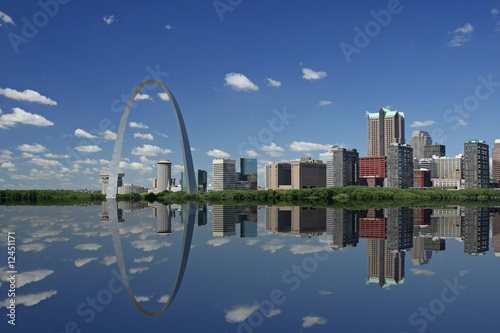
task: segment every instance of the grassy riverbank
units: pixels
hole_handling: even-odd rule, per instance
[[[488,189],[454,191],[438,189],[410,189],[406,190],[394,188],[374,188],[354,186],[339,188],[323,188],[298,190],[240,191],[221,191],[206,193],[166,192],[155,194],[151,193],[144,195],[135,194],[117,195],[117,200],[133,202],[141,201],[158,202],[166,204],[196,202],[207,202],[215,204],[232,205],[277,205],[346,208],[356,209],[410,206],[427,206],[432,207],[448,205],[479,206],[500,206],[500,190]],[[99,203],[105,200],[105,195],[96,192],[92,193],[63,190],[0,190],[0,205],[67,205],[92,202]]]

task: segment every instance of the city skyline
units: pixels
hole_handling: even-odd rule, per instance
[[[293,2],[286,6],[265,2],[243,3],[221,13],[209,2],[168,4],[152,1],[142,7],[128,1],[117,4],[83,6],[77,2],[59,3],[57,12],[35,3],[3,3],[0,9],[0,54],[3,60],[0,87],[0,188],[100,188],[99,174],[109,172],[106,168],[111,156],[119,120],[132,89],[146,78],[160,80],[172,89],[183,112],[192,147],[195,167],[211,172],[212,159],[250,157],[258,158],[259,186],[264,184],[265,165],[270,162],[290,161],[306,156],[316,158],[334,144],[358,150],[360,157],[367,156],[366,112],[373,113],[383,107],[404,112],[406,120],[406,143],[413,130],[426,130],[436,142],[446,145],[448,157],[463,153],[463,143],[472,138],[486,141],[492,147],[497,138],[500,76],[496,71],[496,46],[500,38],[498,2],[440,4],[437,8],[428,3],[404,1],[389,9],[388,3],[324,4]],[[155,163],[163,158],[172,160],[172,177],[179,180],[183,165],[174,119],[165,95],[155,88],[144,88],[134,104],[125,136],[122,170],[127,176],[125,182],[149,186],[156,175]],[[133,52],[125,52],[131,47],[123,35],[131,36]],[[277,13],[284,14],[278,25],[274,19]],[[387,23],[379,13],[390,13]],[[370,27],[378,27],[376,33],[365,29]]]

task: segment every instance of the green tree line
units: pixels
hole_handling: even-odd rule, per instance
[[[207,202],[215,204],[234,205],[278,205],[324,207],[361,209],[362,208],[383,208],[403,206],[442,206],[447,205],[498,206],[500,202],[500,190],[486,189],[452,191],[441,189],[409,189],[387,188],[374,188],[358,186],[351,186],[347,187],[306,189],[296,190],[234,191],[229,190],[204,193],[171,192],[167,191],[159,193],[117,195],[117,200],[133,202],[141,201],[158,202],[165,204],[182,204],[190,202]],[[90,202],[100,202],[105,200],[105,195],[96,192],[92,193],[66,190],[0,190],[0,205],[21,205],[74,204]]]
[[[97,192],[90,193],[88,192],[78,192],[70,190],[0,190],[0,205],[45,205],[52,204],[56,205],[100,202],[105,200],[105,195]]]

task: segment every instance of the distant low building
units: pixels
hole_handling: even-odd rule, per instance
[[[139,186],[131,184],[125,184],[124,186],[118,187],[118,194],[124,194],[135,193],[140,194],[144,193],[145,189],[143,186]]]
[[[446,178],[447,179],[439,178],[433,178],[432,180],[431,178],[432,186],[432,187],[445,189],[456,190],[463,188],[462,184],[463,184],[462,180],[460,179]]]

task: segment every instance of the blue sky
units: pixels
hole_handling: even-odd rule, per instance
[[[266,1],[127,1],[85,2],[63,0],[22,3],[6,0],[0,6],[0,188],[100,188],[98,173],[105,171],[114,147],[114,138],[125,104],[132,90],[145,79],[159,79],[172,90],[183,112],[192,147],[195,167],[207,170],[211,179],[213,157],[258,157],[260,171],[268,161],[290,160],[308,156],[315,158],[332,143],[358,149],[361,156],[366,156],[366,111],[375,112],[383,106],[406,114],[406,139],[408,143],[413,130],[427,130],[435,141],[443,141],[450,157],[463,152],[463,143],[472,137],[484,140],[492,146],[499,133],[500,76],[498,62],[500,35],[500,1],[359,1],[352,3],[313,1],[270,2]],[[178,178],[182,163],[177,127],[170,103],[159,96],[160,88],[148,86],[141,91],[143,99],[136,101],[129,120],[138,126],[127,127],[123,151],[125,182],[148,186],[156,175],[156,161],[169,158],[174,164],[174,177]],[[264,184],[262,171],[259,176],[259,185]]]

